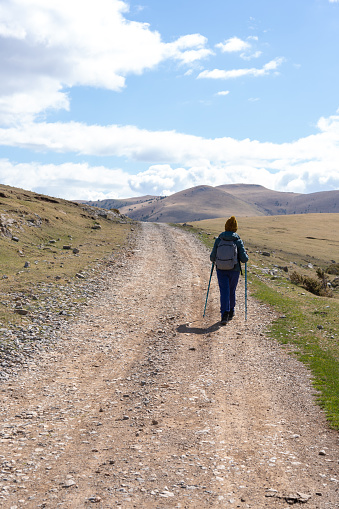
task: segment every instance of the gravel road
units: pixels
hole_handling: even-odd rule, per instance
[[[244,320],[244,280],[239,283],[236,316],[225,328],[220,326],[217,281],[213,276],[206,316],[202,318],[210,269],[208,252],[193,235],[161,224],[143,223],[132,250],[108,272],[107,289],[100,291],[87,308],[71,321],[53,347],[42,352],[24,369],[1,385],[0,463],[0,506],[7,509],[38,508],[154,508],[287,508],[296,503],[310,509],[339,509],[339,433],[329,429],[321,410],[315,403],[308,371],[282,347],[265,337],[265,329],[273,317],[273,312],[249,298],[248,321]]]

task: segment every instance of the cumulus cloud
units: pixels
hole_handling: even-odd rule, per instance
[[[0,161],[0,178],[3,183],[73,199],[80,198],[126,197],[147,194],[165,195],[200,184],[218,185],[239,182],[260,184],[272,189],[306,193],[339,188],[339,114],[326,118],[319,118],[317,133],[290,143],[277,144],[245,139],[222,138],[210,139],[178,133],[174,131],[161,132],[141,130],[133,126],[87,126],[83,124],[35,124],[0,130],[0,142],[10,146],[28,148],[44,151],[74,152],[83,155],[99,154],[122,157],[149,164],[148,169],[132,175],[118,168],[108,168],[103,166],[91,167],[87,164],[66,163],[62,165],[14,164],[4,160]]]
[[[164,55],[169,58],[173,58],[187,64],[203,59],[214,53],[205,47],[207,43],[207,38],[199,34],[192,34],[190,35],[182,36],[174,42],[167,44],[164,51]]]
[[[52,164],[41,164],[36,162],[15,164],[5,159],[0,159],[0,170],[1,182],[6,185],[11,185],[57,197],[62,197],[68,199],[85,199],[89,200],[109,198],[116,198],[120,196],[130,196],[131,188],[128,183],[128,179],[129,175],[121,169],[107,168],[103,166],[90,166],[86,163],[77,164],[73,163],[66,163],[58,165]]]
[[[215,46],[220,49],[222,52],[227,53],[238,52],[250,49],[251,45],[247,42],[235,36],[235,37],[230,38],[223,43],[219,43]]]
[[[227,70],[215,69],[211,71],[205,70],[198,74],[198,79],[206,78],[204,79],[224,79],[222,80],[238,78],[245,76],[250,76],[259,77],[268,75],[277,70],[280,65],[284,62],[284,59],[282,57],[271,60],[267,63],[260,69],[256,68],[250,68]]]
[[[252,44],[258,42],[258,37],[254,36],[247,37],[247,42],[235,36],[228,39],[222,43],[215,44],[215,47],[219,49],[224,53],[240,53],[240,57],[245,60],[250,60],[255,58],[259,58],[262,54],[262,52],[258,50],[253,49]]]
[[[75,86],[87,86],[98,87],[119,92],[125,85],[126,77],[130,74],[139,74],[148,69],[155,68],[162,60],[171,59],[188,64],[206,57],[212,53],[206,47],[207,39],[199,34],[186,35],[171,43],[163,42],[159,33],[151,30],[148,24],[127,20],[128,7],[126,2],[119,0],[98,0],[94,2],[84,2],[80,0],[58,0],[58,2],[44,2],[40,0],[2,0],[0,7],[0,58],[1,70],[0,93],[0,122],[10,123],[23,118],[27,120],[49,108],[60,109],[70,108],[66,89]]]
[[[218,93],[215,95],[221,96],[225,96],[229,94],[230,92],[227,90],[223,91],[216,92]]]
[[[60,85],[51,79],[42,77],[39,81],[38,78],[33,85],[33,82],[30,90],[28,86],[25,91],[11,93],[0,96],[0,123],[9,124],[15,123],[19,118],[22,123],[29,121],[38,113],[42,111],[63,109],[68,111],[70,107],[69,101],[67,93],[62,92]],[[39,87],[40,87],[35,89],[34,86]]]

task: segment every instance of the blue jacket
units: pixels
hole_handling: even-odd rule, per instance
[[[243,241],[241,239],[238,234],[230,231],[223,231],[215,241],[210,257],[211,263],[215,263],[217,248],[221,239],[230,240],[232,239],[235,243],[237,247],[238,257],[238,262],[235,266],[233,270],[241,272],[240,262],[244,263],[248,261],[249,258],[244,247]]]

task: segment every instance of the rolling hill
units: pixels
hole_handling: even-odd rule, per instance
[[[150,195],[146,195],[144,196],[131,198],[121,199],[111,199],[92,201],[88,201],[74,200],[78,203],[84,203],[91,206],[103,208],[108,209],[128,209],[136,205],[146,203],[154,200],[161,199],[161,197],[157,197]]]
[[[108,208],[119,208],[120,212],[135,220],[146,221],[171,222],[178,223],[229,216],[233,214],[240,217],[247,216],[262,216],[316,213],[339,213],[339,191],[329,191],[306,194],[274,191],[259,185],[245,184],[232,184],[214,187],[202,185],[185,190],[166,197],[154,196],[148,196],[119,200],[108,200],[92,202],[81,202],[99,207]]]
[[[236,184],[234,185],[228,185],[218,186],[218,188],[230,193],[252,205],[254,205],[266,215],[302,214],[309,213],[335,213],[339,212],[339,190],[306,194],[286,192],[280,192],[271,190],[259,185],[252,185]]]

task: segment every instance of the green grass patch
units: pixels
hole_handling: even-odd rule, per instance
[[[250,276],[252,295],[260,300],[273,306],[283,317],[274,321],[268,332],[270,336],[284,344],[288,344],[294,347],[293,352],[297,358],[310,368],[313,376],[313,384],[318,392],[316,397],[320,405],[324,410],[330,423],[334,428],[339,429],[339,361],[338,328],[337,319],[339,311],[339,303],[333,300],[309,295],[298,294],[296,290],[290,290],[293,295],[287,294],[283,295],[277,288],[271,287],[254,276]]]

